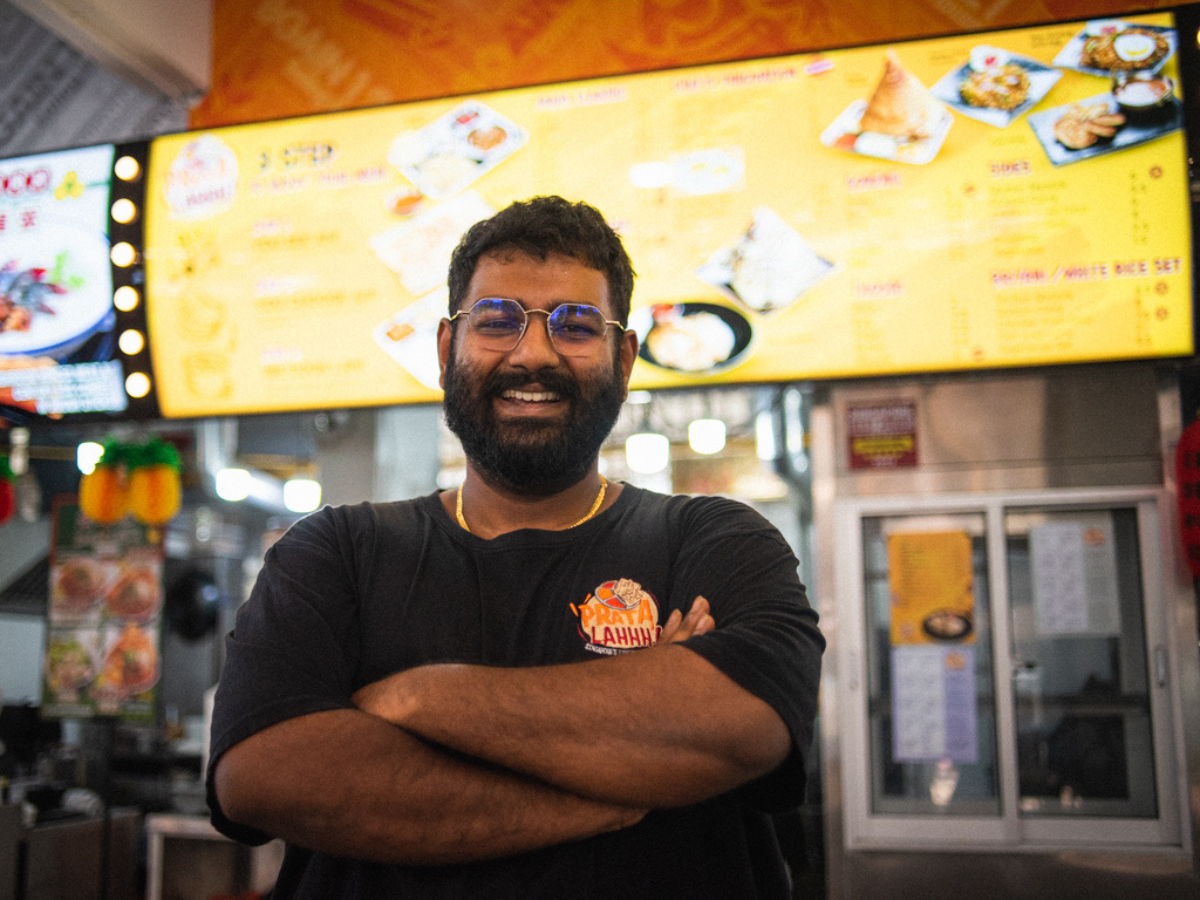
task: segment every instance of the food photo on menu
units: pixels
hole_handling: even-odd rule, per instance
[[[1182,106],[1175,92],[1175,81],[1160,70],[1175,52],[1175,32],[1171,29],[1108,19],[1091,21],[1055,56],[1054,64],[1094,77],[1108,89],[1101,93],[1034,113],[1028,121],[1050,161],[1057,166],[1101,156],[1136,146],[1179,130],[1182,126]]]
[[[853,101],[820,136],[825,146],[866,156],[920,165],[931,162],[937,155],[954,121],[950,112],[913,73],[906,68],[895,51],[887,50],[882,74],[870,98]]]
[[[1003,129],[1039,103],[1063,76],[1061,71],[1031,58],[988,45],[978,45],[971,50],[968,61],[950,71],[933,85],[929,92],[937,99],[959,113]]]

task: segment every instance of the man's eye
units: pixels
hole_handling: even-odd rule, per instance
[[[519,331],[521,326],[519,322],[510,318],[500,317],[486,318],[480,317],[477,321],[476,326],[476,330],[483,333],[499,334],[503,333],[505,334]]]

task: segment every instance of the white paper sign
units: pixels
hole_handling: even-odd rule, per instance
[[[1088,522],[1056,522],[1038,526],[1029,530],[1033,596],[1037,632],[1041,635],[1108,635],[1120,633],[1115,542],[1111,515],[1102,514]]]

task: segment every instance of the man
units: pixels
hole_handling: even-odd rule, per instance
[[[289,843],[275,898],[787,898],[791,892],[767,811],[794,807],[801,800],[823,641],[796,575],[796,560],[777,532],[752,510],[726,499],[666,497],[602,479],[597,454],[617,416],[636,356],[638,338],[626,328],[634,272],[619,239],[595,209],[545,196],[511,206],[467,231],[449,269],[450,313],[437,332],[447,423],[462,441],[469,467],[461,489],[406,502],[325,509],[299,522],[272,548],[250,599],[239,612],[216,701],[208,785],[214,824],[229,836],[253,843],[280,836]]]

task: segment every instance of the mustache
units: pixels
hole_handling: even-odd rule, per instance
[[[526,373],[511,371],[506,372],[494,371],[485,377],[480,390],[481,396],[487,400],[500,396],[504,391],[525,388],[535,383],[543,389],[560,395],[563,399],[572,401],[581,399],[582,393],[578,382],[573,378],[563,373],[550,370],[542,370],[535,373]]]

